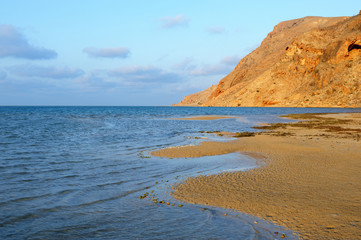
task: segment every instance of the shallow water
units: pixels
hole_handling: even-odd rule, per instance
[[[275,239],[273,231],[285,231],[272,225],[242,214],[221,209],[212,208],[202,211],[203,207],[177,202],[168,193],[172,184],[191,176],[239,170],[256,167],[255,161],[250,157],[237,154],[191,159],[172,159],[149,157],[149,151],[164,147],[198,143],[203,140],[193,138],[201,135],[198,131],[252,131],[251,127],[257,123],[287,121],[276,116],[283,114],[309,112],[328,112],[355,111],[355,109],[322,109],[266,108],[211,108],[137,107],[0,107],[0,235],[2,239],[251,239]],[[225,119],[209,121],[194,121],[172,120],[168,118],[195,116],[196,115],[229,115],[243,117],[239,119]],[[156,204],[149,198],[140,199],[139,196],[153,190],[156,197],[176,205]],[[181,203],[184,207],[177,207]]]

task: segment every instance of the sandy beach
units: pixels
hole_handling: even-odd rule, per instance
[[[228,173],[190,178],[174,187],[173,196],[177,199],[191,203],[214,206],[233,209],[268,220],[292,230],[299,234],[300,239],[361,239],[361,113],[344,113],[342,114],[307,114],[291,115],[287,117],[299,120],[298,122],[266,125],[255,127],[265,130],[253,136],[243,137],[227,142],[206,141],[196,146],[182,146],[162,149],[150,153],[155,156],[174,158],[183,157],[194,157],[218,155],[234,152],[253,155],[258,159],[260,167],[248,171]]]

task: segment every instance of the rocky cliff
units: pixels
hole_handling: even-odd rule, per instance
[[[336,17],[332,18],[318,17],[308,17],[282,22],[276,25],[271,33],[265,38],[260,47],[242,59],[232,72],[220,81],[218,85],[189,96],[175,106],[265,106],[288,107],[361,107],[361,14],[351,17]]]

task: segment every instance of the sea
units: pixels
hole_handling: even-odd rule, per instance
[[[163,158],[151,156],[150,151],[168,147],[196,144],[206,140],[228,141],[231,139],[203,132],[208,131],[227,131],[232,132],[255,131],[252,126],[262,123],[291,121],[278,116],[285,114],[296,113],[353,112],[361,109],[305,108],[238,108],[216,107],[103,107],[2,106],[0,110],[0,239],[246,239],[280,239],[283,233],[290,239],[297,239],[296,235],[290,231],[252,216],[230,210],[206,206],[189,204],[178,201],[171,196],[172,185],[180,183],[189,177],[214,174],[231,171],[242,171],[257,167],[255,160],[248,156],[235,153],[217,156],[196,158]],[[207,121],[177,120],[172,119],[202,115],[226,115],[240,117]]]

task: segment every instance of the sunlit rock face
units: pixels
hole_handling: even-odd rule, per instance
[[[232,72],[220,81],[218,85],[201,92],[188,96],[182,101],[175,105],[182,106],[264,106],[287,107],[361,107],[361,14],[351,17],[308,17],[282,22],[276,25],[271,33],[265,38],[260,47],[242,59]]]

